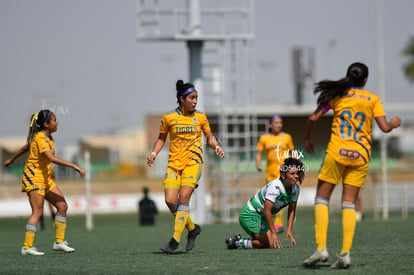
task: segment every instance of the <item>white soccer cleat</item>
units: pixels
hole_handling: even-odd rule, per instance
[[[346,253],[339,256],[338,255],[338,260],[333,264],[330,267],[330,269],[346,269],[351,266],[351,261],[349,253]]]
[[[317,250],[308,258],[303,262],[303,265],[306,267],[313,267],[316,263],[321,262],[319,261],[325,262],[328,260],[329,254],[326,248],[322,250]]]
[[[28,255],[39,256],[44,255],[44,252],[42,252],[38,251],[36,247],[33,247],[25,249],[26,248],[22,247],[21,252],[22,255]]]
[[[356,212],[356,220],[357,222],[361,222],[362,220],[362,216],[361,212],[357,211]]]
[[[76,251],[75,250],[75,249],[69,246],[67,241],[62,241],[64,242],[58,243],[54,242],[53,246],[53,250],[58,250],[63,251],[68,253]]]

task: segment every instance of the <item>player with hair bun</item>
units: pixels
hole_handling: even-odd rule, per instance
[[[160,248],[164,253],[171,253],[177,249],[181,240],[182,234],[186,227],[188,231],[186,251],[192,250],[195,244],[195,240],[201,231],[201,227],[193,222],[190,216],[190,209],[189,205],[191,196],[196,187],[202,172],[204,160],[203,155],[202,134],[204,133],[207,144],[215,150],[216,155],[222,158],[226,157],[224,152],[213,135],[208,121],[206,116],[203,112],[196,110],[198,93],[193,84],[178,80],[176,84],[177,98],[178,107],[172,111],[163,115],[158,138],[155,142],[152,152],[147,159],[148,166],[152,166],[155,163],[156,157],[163,147],[168,135],[170,136],[169,156],[168,165],[165,176],[164,185],[165,201],[171,212],[175,216],[174,229],[173,235],[169,242]]]

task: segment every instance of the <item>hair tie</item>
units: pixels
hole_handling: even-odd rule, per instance
[[[37,113],[39,112],[35,113],[32,117],[30,124],[30,127],[33,127],[33,125],[35,122],[36,120],[37,122],[38,116],[39,113]]]

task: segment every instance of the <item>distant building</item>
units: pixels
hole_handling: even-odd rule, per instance
[[[27,158],[27,154],[21,156],[20,158],[16,159],[14,163],[8,167],[4,167],[4,162],[17,152],[20,148],[26,144],[26,138],[22,137],[8,137],[6,138],[0,138],[0,158],[1,162],[0,169],[0,174],[2,179],[6,179],[14,175],[18,175],[22,172]]]
[[[136,176],[142,176],[146,174],[145,170],[146,158],[148,151],[147,146],[147,141],[145,131],[141,130],[130,130],[114,135],[99,135],[84,137],[79,141],[79,152],[82,157],[85,151],[89,151],[93,171],[105,171],[104,175]]]

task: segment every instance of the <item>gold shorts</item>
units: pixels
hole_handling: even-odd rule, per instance
[[[337,184],[342,177],[343,183],[349,185],[362,188],[364,185],[366,177],[368,173],[369,163],[359,166],[346,166],[338,162],[332,157],[328,154],[326,154],[320,170],[318,178],[319,180],[333,184]]]
[[[32,191],[37,190],[39,195],[44,196],[45,196],[45,194],[52,190],[56,187],[56,183],[52,180],[51,179],[46,182],[41,183],[25,184],[23,182],[22,187],[22,192],[26,192],[27,193]]]
[[[164,189],[169,189],[171,188],[179,190],[181,186],[188,186],[193,188],[193,189],[197,187],[197,183],[202,174],[203,164],[192,165],[187,167],[182,170],[178,171],[168,166],[165,176],[164,181]]]

